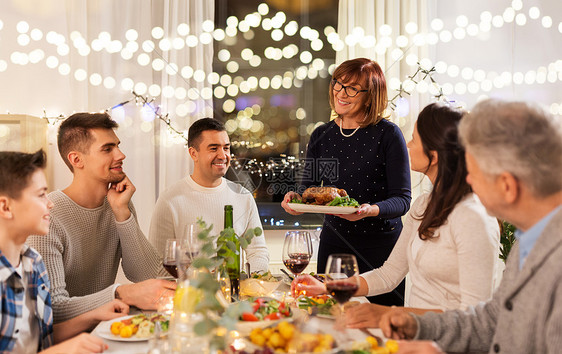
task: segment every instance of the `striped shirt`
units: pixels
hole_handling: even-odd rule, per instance
[[[50,284],[46,269],[41,257],[37,252],[25,244],[21,251],[22,268],[28,283],[26,286],[23,279],[0,251],[0,288],[2,313],[0,320],[0,353],[7,353],[12,352],[20,329],[27,324],[28,320],[22,318],[22,309],[24,305],[24,291],[27,287],[28,294],[35,304],[34,315],[38,325],[40,336],[36,343],[38,351],[45,349],[52,345],[53,337],[53,315],[51,305]]]

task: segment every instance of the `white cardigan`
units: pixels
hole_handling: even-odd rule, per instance
[[[418,230],[421,220],[416,220],[413,216],[419,217],[425,209],[430,195],[425,193],[415,201],[406,219],[403,230],[389,258],[381,267],[360,275],[368,282],[368,295],[376,295],[391,291],[396,287],[408,272],[412,286],[406,297],[410,301],[404,306],[429,309],[464,309],[468,306],[490,299],[496,286],[498,285],[503,263],[499,258],[499,227],[496,219],[489,215],[475,194],[469,194],[458,203],[448,217],[446,223],[436,230],[435,237],[424,241],[419,238]]]

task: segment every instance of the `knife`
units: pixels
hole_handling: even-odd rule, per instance
[[[287,275],[290,280],[293,281],[294,279],[294,277],[292,276],[286,271],[282,268],[280,270],[286,275]]]

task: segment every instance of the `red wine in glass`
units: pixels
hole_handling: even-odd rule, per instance
[[[289,254],[289,258],[283,261],[284,265],[294,274],[301,274],[308,265],[310,261],[311,255],[307,254],[295,253],[297,254]]]
[[[325,284],[328,291],[334,298],[337,302],[343,314],[343,306],[356,292],[359,286],[358,273],[359,273],[356,259],[354,255],[348,254],[331,254],[328,258],[325,272],[326,280]]]
[[[177,278],[178,276],[178,271],[177,266],[175,261],[168,263],[164,263],[163,266],[165,269],[172,277]]]
[[[283,248],[283,252],[282,257],[284,265],[297,277],[308,265],[312,256],[312,241],[309,232],[305,231],[290,231],[286,233]]]
[[[349,301],[350,298],[355,294],[358,289],[358,285],[357,282],[344,280],[338,280],[332,281],[327,283],[326,286],[328,293],[334,297],[338,303],[343,304]]]
[[[167,239],[166,242],[163,262],[163,266],[168,273],[175,278],[179,277],[178,276],[177,259],[176,251],[177,253],[178,243],[176,239]]]

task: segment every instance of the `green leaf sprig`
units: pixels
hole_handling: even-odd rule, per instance
[[[243,312],[251,311],[251,307],[248,302],[240,302],[230,305],[225,309],[215,296],[220,287],[214,275],[207,271],[221,266],[224,262],[229,263],[235,260],[225,257],[224,246],[234,250],[236,245],[231,241],[223,241],[233,235],[238,238],[242,249],[246,249],[254,237],[259,236],[264,232],[259,227],[247,230],[243,236],[236,235],[233,228],[226,228],[217,235],[211,235],[213,225],[209,226],[199,217],[197,221],[200,232],[196,235],[202,244],[200,254],[193,260],[192,267],[200,271],[195,279],[190,280],[190,285],[200,290],[203,294],[200,301],[195,307],[195,312],[202,315],[202,319],[194,325],[194,332],[198,335],[203,336],[213,333],[209,343],[212,349],[221,350],[226,347],[225,337],[216,334],[216,328],[221,327],[231,330],[235,329],[236,322]],[[240,252],[235,249],[236,255]]]
[[[515,234],[516,227],[508,222],[506,221],[501,221],[500,228],[501,232],[500,239],[500,253],[499,258],[506,262],[507,258],[516,239]]]

